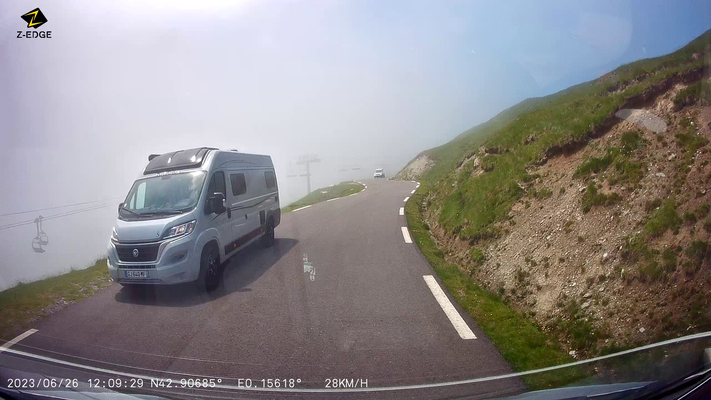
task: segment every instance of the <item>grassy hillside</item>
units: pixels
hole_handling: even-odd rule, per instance
[[[703,289],[686,290],[697,297],[686,299],[682,285],[696,272],[696,279],[707,280],[695,267],[711,260],[706,232],[711,232],[711,222],[703,222],[710,206],[703,202],[711,174],[706,179],[706,123],[681,108],[711,99],[708,82],[703,81],[705,62],[711,53],[711,30],[681,49],[666,56],[634,62],[596,79],[545,97],[525,100],[488,121],[465,132],[446,144],[423,152],[413,161],[428,167],[418,176],[402,173],[423,185],[408,205],[408,223],[419,246],[451,293],[486,332],[515,370],[525,370],[571,360],[567,350],[577,357],[613,351],[621,346],[609,339],[619,326],[633,324],[638,339],[653,323],[680,330],[685,321],[702,321],[708,302],[701,299]],[[649,108],[660,95],[670,96],[678,83],[688,86],[672,96],[665,135],[617,130],[604,141],[587,146],[607,134],[620,120],[613,114],[622,108]],[[673,301],[689,301],[693,318],[681,322],[660,311],[666,304],[646,304],[660,315],[627,306],[624,295],[632,289],[640,299],[652,283],[662,286],[676,265],[679,288],[665,293]],[[613,219],[616,234],[630,234],[622,240],[601,243],[596,240]],[[678,195],[675,201],[644,204],[644,193],[661,197],[667,192]],[[538,299],[553,309],[542,324]],[[581,215],[583,219],[558,221],[562,211],[566,216]],[[641,276],[638,287],[631,278],[631,270]],[[609,299],[621,300],[614,311],[608,305]],[[682,268],[685,259],[696,260],[692,267]],[[551,163],[558,160],[577,160],[578,164]],[[667,170],[648,171],[647,164]],[[548,351],[540,352],[540,342],[545,341]],[[639,229],[644,234],[637,239],[631,234]],[[693,168],[698,177],[685,177]],[[675,180],[658,183],[668,175]],[[645,264],[633,264],[635,257]],[[682,250],[684,241],[692,244]],[[601,340],[605,347],[594,347]],[[583,285],[574,286],[577,278]]]
[[[447,144],[424,152],[436,163],[419,180],[433,191],[442,209],[439,218],[447,232],[459,234],[462,238],[474,240],[492,234],[492,223],[506,219],[510,206],[524,194],[517,182],[525,178],[527,166],[545,159],[551,153],[585,140],[610,123],[615,111],[630,104],[643,102],[650,93],[662,85],[669,85],[670,78],[702,73],[703,59],[693,59],[692,54],[703,52],[711,39],[711,31],[706,33],[678,51],[666,56],[638,61],[621,67],[597,80],[579,85],[543,98],[526,100],[485,123],[465,132]],[[489,173],[473,176],[473,164],[467,165],[455,174],[456,167],[467,156],[476,154],[482,144],[489,149],[479,161]]]
[[[282,213],[286,213],[295,209],[329,200],[335,198],[347,196],[361,191],[365,187],[361,184],[356,182],[343,182],[336,185],[315,190],[310,193],[306,196],[285,207],[282,208]]]
[[[111,284],[105,259],[99,259],[91,267],[48,278],[29,283],[21,283],[0,293],[0,343],[5,340],[10,340],[24,329],[31,328],[33,323],[44,317],[53,313],[67,305],[92,295],[101,289]]]

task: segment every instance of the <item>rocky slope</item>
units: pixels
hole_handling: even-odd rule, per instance
[[[404,179],[421,179],[427,194],[420,207],[433,238],[448,259],[517,310],[531,317],[541,328],[559,336],[574,356],[588,355],[711,329],[711,248],[709,244],[711,197],[711,88],[707,66],[711,64],[711,36],[708,32],[685,48],[668,56],[627,65],[595,81],[540,100],[487,132],[454,139],[460,143],[424,152],[398,175]]]

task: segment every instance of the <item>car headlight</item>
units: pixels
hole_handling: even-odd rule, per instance
[[[116,227],[112,228],[111,240],[115,242],[118,242],[118,235],[116,229],[114,228]]]
[[[197,220],[194,220],[183,224],[177,225],[167,230],[165,234],[163,235],[163,239],[173,238],[190,234],[194,229]]]

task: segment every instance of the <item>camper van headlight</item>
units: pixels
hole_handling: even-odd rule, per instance
[[[193,231],[197,220],[194,220],[189,222],[175,226],[167,230],[167,232],[163,235],[163,239],[167,239],[181,236],[189,234]]]
[[[115,242],[118,242],[118,235],[115,227],[113,228],[112,229],[111,240]]]

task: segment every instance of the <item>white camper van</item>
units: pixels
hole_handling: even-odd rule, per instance
[[[203,289],[210,290],[218,286],[221,273],[220,264],[243,248],[258,240],[270,247],[274,242],[274,229],[279,225],[281,214],[276,176],[270,156],[249,154],[203,147],[148,156],[149,162],[142,175],[135,181],[124,202],[119,205],[118,216],[109,245],[107,263],[111,278],[123,285],[144,284],[171,284],[194,281]]]

